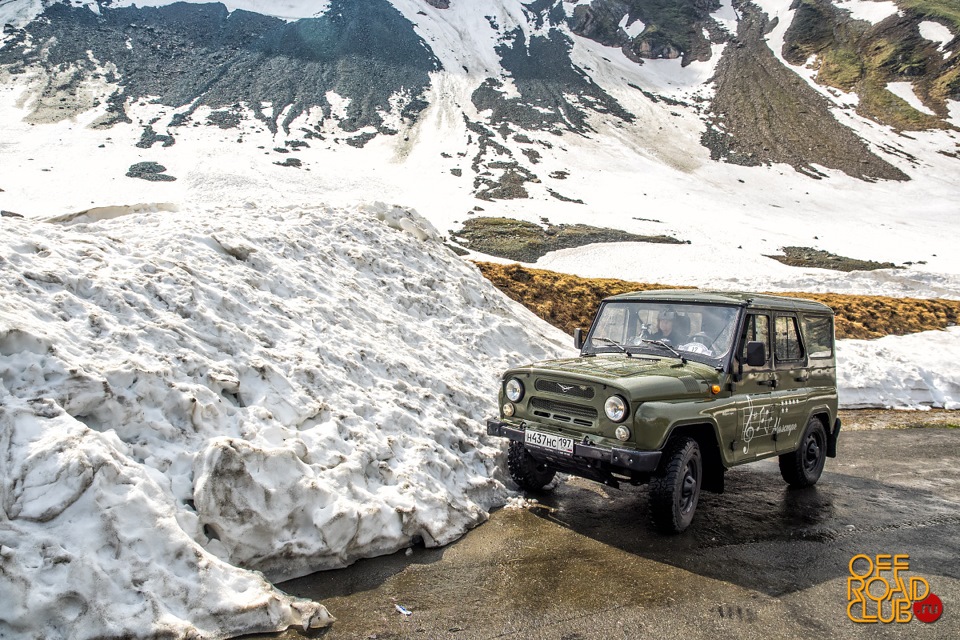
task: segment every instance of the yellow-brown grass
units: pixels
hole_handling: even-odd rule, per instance
[[[543,270],[529,269],[516,264],[506,265],[478,262],[478,266],[485,277],[511,298],[523,304],[544,320],[568,333],[577,327],[588,328],[600,302],[605,297],[633,291],[667,288],[687,288],[659,284],[639,283],[613,279],[592,279]],[[838,294],[800,293],[778,293],[778,295],[814,300],[829,305],[836,313],[836,333],[838,338],[872,339],[890,335],[903,335],[928,330],[941,329],[960,323],[960,301]]]

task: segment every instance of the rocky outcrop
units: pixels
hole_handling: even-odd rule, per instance
[[[177,179],[173,176],[164,173],[168,170],[164,166],[152,161],[138,163],[131,165],[126,175],[128,177],[141,179],[154,182],[171,182]]]
[[[684,66],[695,60],[709,60],[711,56],[711,42],[723,42],[729,37],[709,14],[720,8],[720,0],[595,0],[589,4],[577,6],[569,23],[572,31],[578,35],[594,40],[604,45],[620,47],[627,57],[639,63],[644,59],[682,58]],[[645,26],[641,32],[631,37],[620,25],[624,23],[628,26],[639,20]]]
[[[960,100],[960,52],[954,47],[941,51],[937,44],[922,37],[919,26],[924,21],[934,21],[958,33],[960,23],[953,23],[931,6],[927,12],[922,4],[906,8],[876,24],[852,19],[850,13],[825,0],[806,0],[798,4],[793,21],[786,32],[782,54],[790,64],[805,65],[812,59],[817,69],[817,82],[847,92],[855,92],[859,98],[857,110],[860,115],[901,130],[917,130],[946,127],[943,118],[948,117],[947,100]],[[921,112],[887,90],[890,82],[909,82],[925,106],[936,115]]]
[[[715,75],[716,91],[711,107],[709,126],[702,139],[714,159],[744,165],[783,163],[813,177],[822,177],[816,166],[838,170],[854,177],[870,180],[878,179],[907,180],[907,175],[872,152],[852,130],[839,123],[830,110],[830,103],[775,57],[764,40],[768,22],[767,17],[752,4],[740,4],[743,16],[739,25],[737,44],[726,48]]]

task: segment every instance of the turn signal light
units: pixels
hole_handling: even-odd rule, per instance
[[[715,395],[720,393],[721,390],[721,386],[717,384],[713,384],[711,388],[711,392]]]

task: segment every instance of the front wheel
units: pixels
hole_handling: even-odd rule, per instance
[[[825,430],[821,421],[815,417],[811,417],[800,441],[799,447],[796,451],[779,456],[779,464],[782,477],[791,487],[800,488],[812,486],[817,482],[823,472],[827,451],[827,439]]]
[[[654,527],[665,533],[680,533],[687,529],[692,522],[698,502],[702,480],[702,456],[697,442],[690,438],[679,438],[672,441],[664,452],[660,467],[650,482],[650,512]]]
[[[509,474],[516,484],[523,489],[531,491],[537,491],[541,490],[552,481],[555,475],[555,471],[537,462],[529,453],[522,442],[510,441],[507,460]]]

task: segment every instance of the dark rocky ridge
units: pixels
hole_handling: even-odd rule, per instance
[[[155,8],[102,8],[99,16],[87,9],[55,3],[25,29],[37,47],[28,47],[21,36],[0,50],[0,62],[15,72],[29,65],[40,65],[50,72],[74,65],[91,76],[98,72],[86,53],[89,49],[97,60],[116,64],[119,76],[106,79],[119,82],[123,92],[114,99],[122,111],[122,103],[157,96],[160,103],[191,112],[202,105],[218,109],[241,103],[249,105],[272,131],[284,128],[307,110],[319,106],[328,118],[332,110],[325,93],[332,91],[351,99],[346,118],[339,125],[348,133],[371,127],[382,133],[391,133],[377,111],[390,111],[389,98],[404,88],[412,97],[404,111],[411,120],[426,106],[421,97],[429,85],[429,73],[441,65],[410,24],[387,0],[334,0],[329,11],[322,17],[289,22],[240,10],[229,13],[222,4],[176,4]],[[175,126],[186,122],[182,116],[168,124]],[[261,103],[271,103],[270,109],[261,109]]]
[[[510,74],[521,97],[510,99],[506,98],[501,90],[501,83],[494,79],[487,80],[474,93],[472,99],[478,110],[492,109],[491,124],[495,126],[504,123],[514,124],[528,130],[569,131],[583,133],[590,130],[586,117],[589,111],[608,114],[626,122],[634,121],[634,116],[623,109],[621,105],[604,91],[582,70],[572,64],[570,59],[571,41],[558,30],[551,30],[548,37],[534,36],[527,40],[518,28],[506,37],[504,43],[496,48],[504,68]],[[576,95],[578,99],[574,104],[568,99],[568,95]]]

